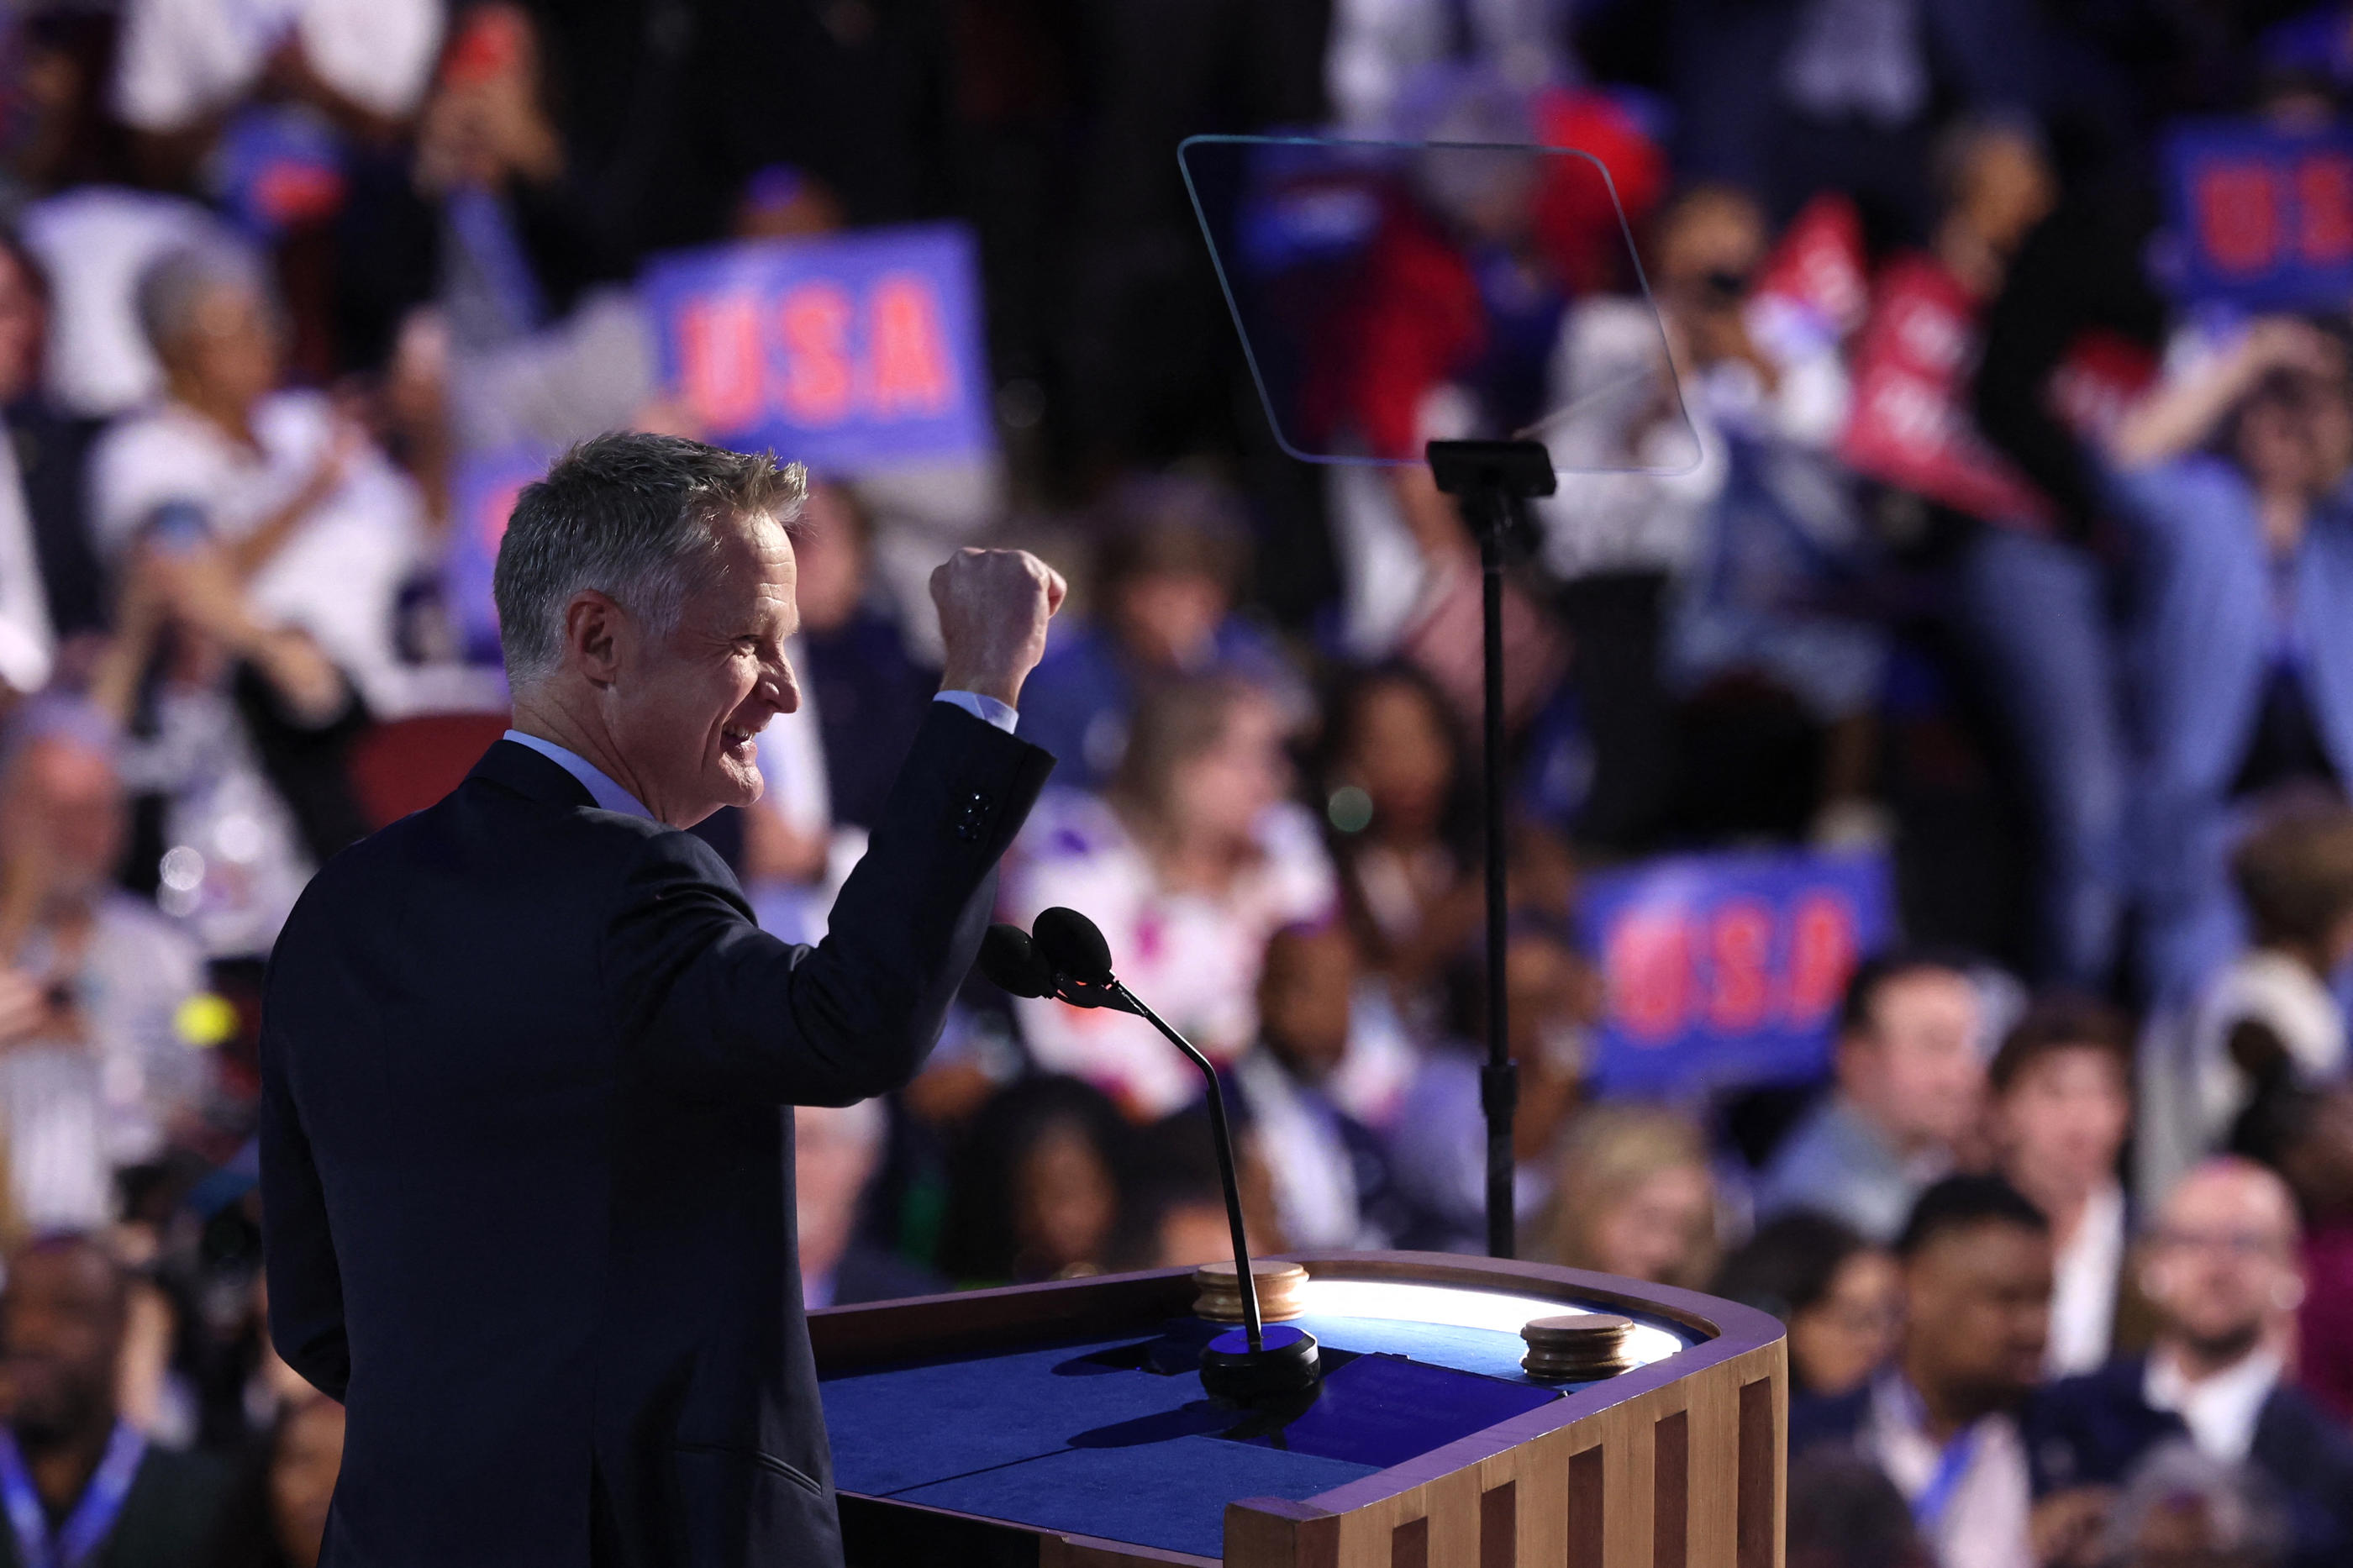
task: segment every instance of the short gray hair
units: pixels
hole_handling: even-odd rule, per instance
[[[220,289],[235,289],[254,298],[275,324],[280,314],[276,293],[262,258],[240,240],[225,233],[174,247],[161,253],[141,271],[133,301],[141,329],[151,349],[162,359],[190,331],[204,300]]]
[[[779,465],[771,453],[743,454],[674,437],[617,433],[576,445],[520,494],[500,548],[492,582],[509,685],[519,689],[543,679],[562,662],[565,607],[582,590],[607,594],[660,637],[673,628],[688,593],[717,551],[719,525],[731,518],[765,514],[785,524],[797,517],[807,491],[806,469],[798,463]]]

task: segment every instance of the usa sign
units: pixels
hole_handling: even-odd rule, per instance
[[[1894,933],[1890,874],[1883,856],[1802,852],[1745,855],[1701,855],[1666,858],[1593,878],[1583,899],[1586,928],[1609,997],[1591,1070],[1604,1094],[1671,1095],[1814,1077],[1823,1071],[1843,989],[1860,958],[1887,944]]]
[[[521,489],[543,476],[557,453],[552,449],[523,445],[470,455],[459,465],[451,484],[452,518],[441,577],[449,620],[468,659],[494,664],[500,658],[499,628],[492,592],[493,573],[501,543]]]
[[[2228,301],[2253,309],[2342,309],[2353,292],[2353,132],[2334,128],[2292,132],[2239,120],[2200,120],[2187,122],[2168,133],[2164,149],[2167,220],[2172,241],[2167,281],[2183,298]]]
[[[738,243],[659,258],[639,286],[657,329],[664,382],[712,442],[738,448],[767,447],[834,475],[849,476],[901,463],[970,457],[985,452],[993,439],[971,237],[956,225],[879,229],[812,240]]]

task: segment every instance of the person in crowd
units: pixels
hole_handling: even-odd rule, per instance
[[[345,1431],[344,1407],[303,1385],[301,1394],[288,1402],[271,1430],[249,1491],[208,1568],[316,1568],[323,1546],[329,1507],[340,1470]]]
[[[626,286],[634,266],[634,240],[619,210],[643,194],[641,170],[615,171],[608,180],[584,165],[584,146],[563,123],[585,106],[563,103],[581,59],[565,49],[566,26],[526,5],[498,3],[466,7],[418,120],[414,166],[387,215],[388,249],[404,258],[375,281],[375,316],[405,323],[420,305],[447,346],[446,393],[455,446],[462,452],[491,452],[518,442],[559,447],[624,426],[693,435],[675,410],[655,416],[664,404],[650,316]],[[715,226],[697,242],[720,237]]]
[[[1580,1112],[1562,1142],[1546,1243],[1537,1255],[1567,1266],[1694,1289],[1705,1285],[1718,1262],[1716,1198],[1705,1140],[1700,1129],[1681,1114],[1654,1107],[1605,1105]]]
[[[2353,955],[2353,812],[2330,795],[2295,793],[2269,804],[2231,855],[2231,875],[2253,943],[2206,984],[2189,1008],[2152,1031],[2146,1050],[2153,1080],[2144,1087],[2137,1173],[2144,1194],[2162,1194],[2195,1159],[2227,1145],[2263,1159],[2274,1158],[2266,1129],[2281,1096],[2339,1080],[2347,1068],[2347,1021],[2333,984]]]
[[[1229,1071],[1236,1116],[1247,1122],[1270,1179],[1271,1204],[1287,1245],[1301,1247],[1343,1248],[1386,1247],[1409,1223],[1398,1198],[1382,1140],[1339,1101],[1335,1086],[1348,1068],[1361,963],[1354,937],[1343,923],[1327,921],[1285,927],[1268,940],[1257,989],[1259,1041]]]
[[[1986,1074],[1978,1041],[1982,1010],[1970,977],[1951,963],[1929,956],[1897,953],[1866,961],[1851,979],[1840,1016],[1831,1093],[1777,1149],[1759,1183],[1758,1209],[1765,1215],[1808,1207],[1843,1219],[1873,1240],[1893,1241],[1917,1195],[1952,1166],[1979,1116]]]
[[[1793,1396],[1838,1397],[1860,1389],[1886,1363],[1897,1346],[1902,1324],[1902,1280],[1894,1257],[1839,1220],[1798,1210],[1767,1222],[1723,1264],[1709,1293],[1758,1308],[1780,1319],[1788,1328]]]
[[[833,821],[866,829],[876,821],[938,679],[912,658],[899,623],[875,592],[871,579],[872,521],[853,491],[837,482],[815,482],[794,537],[804,705],[813,708],[823,739],[827,793]],[[1025,710],[1033,700],[1025,685]]]
[[[867,1100],[847,1107],[803,1106],[794,1110],[797,1234],[805,1305],[810,1309],[934,1293],[945,1287],[936,1274],[867,1240],[860,1233],[865,1200],[882,1159],[888,1134],[888,1113],[881,1100]]]
[[[0,1493],[5,1491],[16,1562],[28,1565],[60,1561],[59,1546],[87,1539],[112,1568],[175,1568],[205,1561],[227,1522],[235,1476],[227,1462],[200,1451],[174,1452],[149,1443],[118,1416],[115,1384],[127,1313],[127,1281],[122,1268],[100,1242],[82,1234],[60,1233],[37,1239],[11,1255],[0,1300],[0,1365],[11,1394],[5,1430],[0,1430]]]
[[[1229,670],[1293,700],[1297,684],[1272,642],[1234,611],[1247,569],[1250,540],[1239,497],[1208,480],[1180,475],[1130,477],[1116,485],[1101,510],[1091,618],[1060,637],[1027,688],[1019,733],[1057,755],[1059,784],[1101,788],[1118,773],[1143,688],[1167,676]]]
[[[2106,1361],[2113,1342],[2117,1300],[2126,1263],[2127,1220],[2118,1163],[2131,1119],[2130,1068],[2132,1043],[2128,1023],[2112,1009],[2091,999],[2055,994],[2033,1002],[2009,1034],[1989,1069],[1991,1117],[2001,1173],[2051,1221],[2055,1259],[2048,1370],[2054,1375],[2089,1372]]]
[[[1213,1131],[1206,1104],[1196,1103],[1143,1130],[1131,1165],[1134,1185],[1134,1218],[1124,1243],[1113,1256],[1121,1268],[1189,1268],[1233,1258],[1231,1228]],[[1246,1235],[1253,1256],[1262,1257],[1309,1245],[1293,1237],[1287,1229],[1272,1134],[1254,1123],[1235,1128],[1236,1185]]]
[[[1791,460],[1814,470],[1844,416],[1848,392],[1834,338],[1819,331],[1773,331],[1747,297],[1770,237],[1756,203],[1735,188],[1702,184],[1683,192],[1658,216],[1648,254],[1658,313],[1646,300],[1616,294],[1581,300],[1566,316],[1550,373],[1549,406],[1574,410],[1546,435],[1563,473],[1554,496],[1535,504],[1546,568],[1562,586],[1558,605],[1577,646],[1569,677],[1595,751],[1594,782],[1578,817],[1581,831],[1605,844],[1641,843],[1661,828],[1674,799],[1675,739],[1673,677],[1688,687],[1751,665],[1817,690],[1835,718],[1859,712],[1875,692],[1878,655],[1866,646],[1853,672],[1781,655],[1794,645],[1767,631],[1706,616],[1697,586],[1685,582],[1716,545],[1714,530],[1740,517],[1724,505],[1736,458],[1751,465],[1760,446],[1806,456],[1779,464],[1801,506],[1839,510],[1838,485],[1789,473]],[[1853,533],[1850,517],[1808,518],[1813,531]],[[1858,793],[1861,776],[1852,765],[1831,790],[1841,800]],[[1662,324],[1674,363],[1660,357]]]
[[[18,236],[0,230],[0,416],[9,438],[0,458],[0,678],[20,691],[37,690],[46,673],[61,668],[72,679],[84,679],[110,617],[107,584],[90,534],[87,499],[88,456],[99,422],[65,414],[47,395],[42,380],[49,321],[49,288],[47,274]],[[54,637],[58,658],[46,663],[31,655],[46,653]],[[27,591],[38,581],[38,603]]]
[[[2123,1484],[2144,1457],[2165,1442],[2185,1438],[2207,1459],[2223,1466],[2249,1465],[2270,1483],[2288,1507],[2295,1563],[2314,1568],[2344,1562],[2353,1547],[2353,1436],[2292,1384],[2286,1369],[2295,1312],[2306,1290],[2297,1258],[2298,1223],[2291,1193],[2276,1174],[2243,1160],[2224,1155],[2201,1163],[2182,1179],[2158,1215],[2142,1265],[2143,1286],[2160,1320],[2147,1356],[2125,1358],[2050,1386],[2035,1403],[2026,1426],[2040,1491]]]
[[[2306,1230],[2301,1266],[2307,1286],[2297,1320],[2295,1373],[2299,1386],[2340,1422],[2353,1426],[2353,1085],[2339,1081],[2321,1089],[2290,1091],[2275,1103],[2271,1139],[2276,1167],[2294,1191]]]
[[[1326,697],[1317,782],[1347,919],[1373,965],[1389,981],[1397,1005],[1409,1018],[1428,1018],[1429,994],[1444,966],[1476,930],[1482,908],[1475,867],[1476,813],[1471,797],[1473,772],[1458,722],[1439,689],[1415,667],[1395,661],[1351,671]]]
[[[761,801],[742,812],[744,881],[763,926],[789,940],[818,941],[834,894],[865,849],[867,831],[878,818],[937,682],[910,658],[898,625],[869,595],[870,524],[856,497],[840,484],[813,484],[795,536],[799,628],[792,654],[803,685],[801,709],[773,722],[758,740],[766,789]]]
[[[2050,504],[2045,521],[2007,516],[1965,532],[1952,563],[1951,602],[1993,717],[2002,725],[2034,824],[2034,981],[2101,989],[2114,982],[2124,951],[2135,859],[2130,835],[2134,731],[2122,695],[2129,650],[2123,606],[2127,566],[2115,542],[2098,458],[2099,434],[2126,412],[2142,366],[2155,364],[2166,335],[2168,302],[2145,262],[2157,216],[2155,195],[2131,181],[2082,177],[2081,165],[2068,170],[2056,207],[2025,236],[2003,268],[2000,290],[1986,302],[1968,411],[1988,445]]]
[[[2136,704],[2146,733],[2135,792],[2141,814],[2141,893],[2153,995],[2176,1006],[2229,961],[2240,940],[2227,867],[2236,805],[2296,784],[2341,790],[2353,774],[2353,531],[2347,528],[2347,475],[2353,470],[2353,396],[2342,340],[2297,320],[2267,318],[2163,384],[2120,420],[2107,444],[2115,505],[2134,542]]]
[[[350,743],[367,722],[367,712],[343,673],[304,628],[267,624],[239,583],[233,556],[206,537],[194,509],[176,503],[156,509],[125,566],[116,628],[91,679],[90,700],[125,732],[121,772],[134,800],[131,885],[153,889],[164,910],[188,926],[211,959],[257,959],[265,954],[313,867],[365,831],[343,764]]]
[[[1508,1047],[1518,1073],[1518,1100],[1514,1121],[1514,1217],[1524,1228],[1536,1225],[1561,1173],[1559,1145],[1583,1102],[1590,1031],[1602,1012],[1601,980],[1557,921],[1524,915],[1507,939],[1505,974]],[[1418,1215],[1413,1245],[1444,1250],[1483,1251],[1486,1234],[1486,1127],[1480,1088],[1486,1035],[1484,963],[1465,959],[1450,973],[1451,1039],[1430,1053],[1407,1090],[1388,1142],[1399,1191]]]
[[[2029,1454],[2018,1415],[2041,1377],[2052,1271],[2049,1223],[2032,1204],[1997,1176],[1953,1176],[1923,1191],[1894,1247],[1903,1271],[1905,1327],[1895,1362],[1863,1388],[1840,1397],[1795,1402],[1790,1412],[1790,1452],[1798,1457],[1817,1447],[1844,1447],[1873,1461],[1903,1494],[1941,1568],[2014,1568],[2054,1555],[2036,1546],[2039,1533],[2084,1534],[2090,1517],[2074,1512],[2073,1498],[2037,1521],[2030,1486]]]
[[[1133,1128],[1106,1094],[1078,1079],[1039,1075],[1008,1085],[982,1107],[953,1155],[938,1265],[959,1286],[1050,1279],[1102,1271],[1129,1247],[1136,1215]]]
[[[395,629],[400,590],[423,562],[426,510],[415,488],[320,393],[278,389],[282,367],[281,327],[274,293],[255,255],[226,237],[167,252],[141,276],[137,297],[142,328],[165,371],[165,400],[109,430],[91,455],[92,516],[100,552],[119,574],[160,507],[180,503],[190,510],[182,543],[210,541],[225,554],[258,622],[303,630],[330,656],[378,716],[398,716],[413,704]]]
[[[420,102],[441,43],[443,10],[422,0],[353,7],[319,0],[285,6],[261,26],[230,7],[199,0],[132,0],[124,7],[111,98],[113,111],[139,136],[142,165],[163,184],[186,177],[236,112],[250,101],[266,99],[299,105],[331,123],[383,142],[395,136]]]
[[[1788,1568],[1933,1568],[1933,1560],[1921,1539],[1904,1496],[1877,1467],[1861,1457],[1829,1450],[1819,1450],[1790,1462],[1787,1484],[1788,1525],[1785,1560]]]
[[[2026,110],[2036,105],[2049,42],[2033,9],[2011,0],[1978,5],[1936,0],[1895,13],[1845,8],[1832,0],[1770,0],[1764,5],[1704,0],[1677,12],[1672,43],[1672,90],[1678,112],[1678,164],[1691,177],[1728,181],[1757,194],[1778,217],[1787,217],[1818,189],[1852,191],[1880,232],[1898,243],[1925,241],[1934,220],[1929,173],[1938,116],[1956,107],[1973,113]]]
[[[174,1134],[208,1110],[214,1064],[181,1033],[176,1015],[206,984],[197,942],[148,902],[115,885],[129,827],[114,727],[87,701],[49,695],[19,710],[0,736],[0,1128],[5,1128],[10,1197],[22,1223],[34,1229],[100,1227],[117,1218],[116,1172],[160,1158]]]
[[[1256,1029],[1253,997],[1267,937],[1285,925],[1324,918],[1335,904],[1334,878],[1311,817],[1290,800],[1282,710],[1265,690],[1229,674],[1166,680],[1145,697],[1113,778],[1102,796],[1055,790],[1041,800],[1008,869],[1002,909],[1025,928],[1042,909],[1060,905],[1085,912],[1103,930],[1118,975],[1215,1062],[1229,1062],[1247,1047]],[[1048,1070],[1081,1075],[1106,1089],[1134,1116],[1154,1121],[1194,1100],[1202,1089],[1197,1069],[1141,1019],[1039,999],[1019,1003],[1019,1021],[1032,1056]]]

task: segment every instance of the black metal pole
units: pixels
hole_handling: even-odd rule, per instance
[[[1261,1320],[1247,1242],[1226,1106],[1213,1063],[1116,980],[1112,986],[1129,1009],[1151,1024],[1190,1059],[1203,1074],[1231,1236],[1249,1347],[1253,1352],[1263,1349]]]
[[[1487,1061],[1480,1080],[1487,1130],[1486,1196],[1489,1251],[1499,1258],[1515,1256],[1514,1124],[1516,1106],[1516,1070],[1510,1056],[1506,983],[1506,795],[1504,776],[1503,647],[1503,573],[1504,547],[1514,500],[1556,494],[1556,479],[1548,449],[1540,441],[1522,440],[1442,440],[1429,442],[1426,452],[1438,490],[1457,498],[1480,545],[1482,572],[1483,689],[1484,700],[1482,759],[1485,837]]]
[[[1469,510],[1487,514],[1471,519],[1479,536],[1482,557],[1484,705],[1482,753],[1485,843],[1487,1063],[1482,1076],[1482,1098],[1487,1123],[1486,1195],[1488,1246],[1491,1256],[1505,1259],[1515,1256],[1514,1123],[1516,1101],[1516,1073],[1510,1056],[1506,984],[1507,902],[1503,663],[1503,541],[1510,503],[1505,495],[1488,489],[1465,497]]]

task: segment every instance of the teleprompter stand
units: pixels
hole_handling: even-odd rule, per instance
[[[1556,492],[1556,480],[1549,451],[1534,440],[1446,440],[1429,442],[1426,453],[1438,489],[1459,500],[1465,521],[1478,539],[1482,566],[1483,698],[1482,759],[1486,919],[1485,992],[1488,1058],[1482,1074],[1482,1101],[1487,1126],[1486,1205],[1489,1254],[1501,1259],[1515,1257],[1514,1124],[1518,1077],[1510,1055],[1506,990],[1506,795],[1504,776],[1502,595],[1504,541],[1520,502]]]

